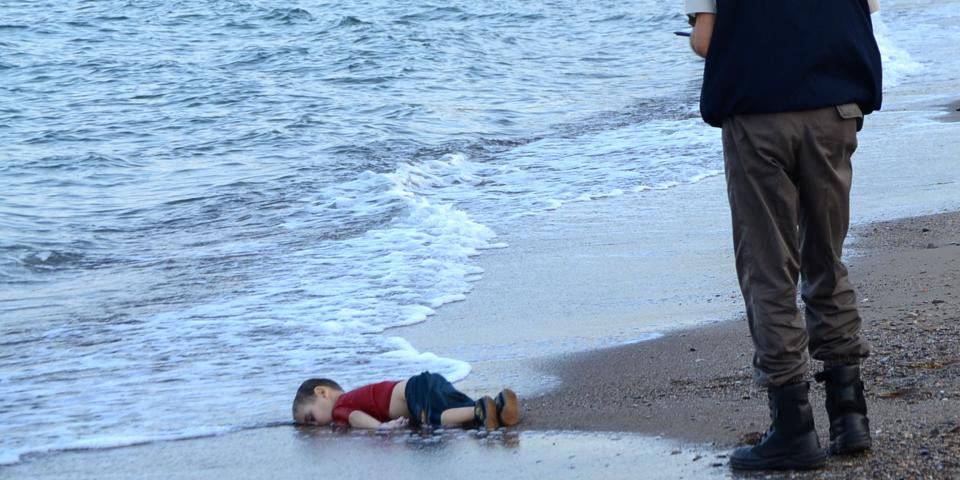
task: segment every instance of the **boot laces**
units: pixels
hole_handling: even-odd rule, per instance
[[[758,445],[764,443],[774,432],[774,427],[771,423],[771,425],[768,429],[763,435]]]

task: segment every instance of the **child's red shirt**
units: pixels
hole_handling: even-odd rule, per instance
[[[401,381],[385,381],[364,386],[342,394],[333,405],[332,418],[334,423],[349,425],[349,416],[353,411],[358,410],[365,412],[380,421],[385,422],[390,420],[389,413],[390,402],[393,389]]]

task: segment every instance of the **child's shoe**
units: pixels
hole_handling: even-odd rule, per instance
[[[500,427],[500,423],[497,417],[497,407],[493,399],[488,396],[484,396],[484,397],[476,401],[474,415],[478,425],[488,430],[495,430]]]
[[[508,388],[504,388],[497,396],[495,402],[497,415],[500,423],[504,426],[512,426],[518,424],[521,418],[521,413],[518,398],[515,392]]]

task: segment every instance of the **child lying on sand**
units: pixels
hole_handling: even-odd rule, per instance
[[[295,423],[309,425],[326,425],[332,423],[360,428],[383,429],[402,428],[411,423],[415,426],[443,427],[458,427],[481,426],[489,430],[517,424],[520,419],[520,407],[516,394],[510,389],[503,389],[495,399],[487,396],[475,401],[459,391],[441,375],[424,372],[403,381],[386,381],[368,385],[346,392],[336,382],[326,379],[310,379],[303,382],[298,390],[293,403],[292,412]]]

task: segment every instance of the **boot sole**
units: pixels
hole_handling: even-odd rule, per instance
[[[753,461],[730,458],[730,464],[733,469],[742,470],[808,470],[819,469],[826,465],[827,457],[826,452],[822,451],[808,453],[804,455],[788,455]]]
[[[860,453],[869,450],[872,446],[872,440],[870,436],[863,436],[853,439],[845,439],[841,442],[831,442],[829,449],[829,453],[833,455],[847,455]]]
[[[503,426],[513,426],[520,422],[521,416],[519,402],[516,393],[508,388],[502,391],[498,396],[498,400],[501,400],[501,409],[499,413],[500,421]]]

